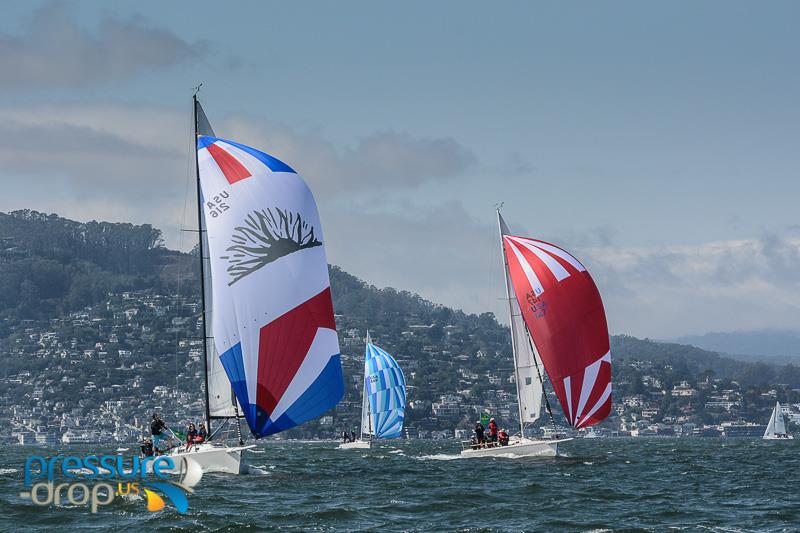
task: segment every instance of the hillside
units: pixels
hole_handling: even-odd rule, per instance
[[[0,213],[0,317],[23,319],[47,318],[74,311],[103,300],[108,292],[149,289],[165,290],[168,285],[177,286],[176,273],[189,274],[185,255],[163,248],[161,232],[151,226],[100,222],[81,223],[29,210]]]
[[[158,230],[149,226],[92,222],[84,224],[29,210],[0,215],[0,362],[3,366],[0,383],[0,421],[7,421],[6,428],[57,427],[82,427],[102,421],[111,435],[122,431],[112,421],[96,415],[101,407],[128,421],[156,409],[179,421],[198,417],[201,378],[197,261],[195,256],[163,248]],[[346,397],[330,416],[288,433],[295,436],[332,435],[340,428],[356,426],[359,417],[364,333],[369,328],[375,341],[397,357],[408,379],[410,404],[407,427],[434,430],[468,426],[479,411],[490,410],[511,426],[516,415],[509,332],[489,313],[473,315],[438,305],[407,291],[376,288],[332,265],[330,273],[346,378]],[[616,415],[605,424],[615,428],[642,422],[710,423],[741,418],[761,421],[776,398],[785,401],[799,401],[800,371],[796,366],[742,362],[688,345],[662,343],[615,335],[612,344]]]

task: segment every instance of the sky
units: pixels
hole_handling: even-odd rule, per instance
[[[191,161],[191,89],[202,82],[200,98],[217,134],[265,150],[298,170],[313,189],[322,215],[329,261],[375,285],[414,291],[431,300],[473,312],[491,311],[507,321],[494,206],[503,201],[503,214],[513,232],[560,244],[586,263],[603,296],[611,332],[654,338],[762,328],[800,329],[800,62],[799,3],[721,1],[651,3],[455,2],[155,2],[6,2],[0,25],[0,163],[0,211],[29,208],[77,219],[150,223],[162,229],[167,246],[188,250],[194,221]]]

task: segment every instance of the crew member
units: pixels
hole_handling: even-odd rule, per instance
[[[194,443],[199,444],[205,442],[208,438],[208,432],[203,422],[200,422],[198,430],[196,435]]]
[[[480,420],[477,420],[474,429],[476,441],[479,446],[485,444],[485,429]]]
[[[501,446],[507,446],[509,443],[509,436],[508,432],[504,429],[503,429],[499,431],[498,441]]]
[[[151,439],[146,437],[141,444],[140,448],[143,456],[145,457],[149,457],[154,455],[153,443]]]
[[[496,446],[498,439],[498,427],[494,418],[491,418],[489,425],[489,440]]]
[[[165,440],[167,440],[167,436],[165,433],[166,425],[162,418],[156,412],[152,416],[150,427],[152,438],[152,442],[156,455],[162,450],[162,445]]]
[[[194,424],[190,423],[188,426],[186,436],[187,451],[196,441],[198,433],[196,428]]]

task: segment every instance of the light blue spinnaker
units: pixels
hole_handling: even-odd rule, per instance
[[[369,409],[367,424],[370,433],[376,438],[400,438],[403,426],[406,401],[406,382],[402,371],[393,357],[382,349],[369,342],[366,347],[365,362],[365,395],[368,399]]]

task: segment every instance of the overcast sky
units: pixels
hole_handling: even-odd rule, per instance
[[[32,208],[73,218],[151,223],[163,229],[168,246],[188,248],[193,218],[190,173],[191,88],[202,81],[201,100],[218,135],[250,144],[287,162],[309,181],[321,209],[330,261],[373,284],[411,290],[433,300],[473,312],[492,311],[505,320],[494,203],[505,201],[504,215],[515,232],[561,244],[587,263],[603,295],[612,332],[662,338],[706,332],[774,328],[800,329],[800,47],[800,2],[605,2],[601,3],[453,2],[44,2],[6,3],[0,25],[0,145],[1,211]]]

